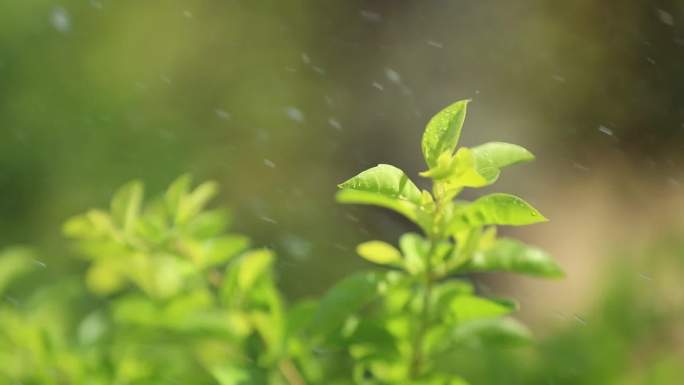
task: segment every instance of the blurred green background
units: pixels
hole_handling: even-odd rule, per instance
[[[481,291],[510,294],[521,300],[521,318],[531,324],[540,341],[538,347],[520,352],[489,353],[457,360],[475,384],[672,384],[684,380],[683,290],[677,282],[684,272],[684,157],[684,2],[637,0],[617,2],[569,1],[247,1],[28,0],[0,2],[0,247],[26,243],[39,247],[46,280],[57,281],[81,269],[58,231],[64,219],[91,207],[106,206],[112,191],[129,179],[141,178],[152,193],[161,191],[176,176],[189,171],[197,180],[214,179],[223,187],[218,204],[233,208],[235,227],[279,254],[278,282],[291,299],[317,295],[341,277],[365,265],[353,252],[356,243],[373,237],[393,241],[411,226],[398,217],[366,207],[340,207],[332,200],[338,182],[379,162],[398,165],[416,179],[422,166],[417,145],[426,120],[442,107],[458,99],[473,98],[463,136],[465,146],[493,140],[516,142],[534,151],[539,161],[507,172],[493,189],[524,195],[552,221],[514,234],[553,252],[569,275],[564,281],[546,282],[501,276],[481,281]]]

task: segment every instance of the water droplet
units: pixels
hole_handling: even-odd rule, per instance
[[[600,124],[599,129],[598,127],[599,131],[607,135],[612,136],[614,135],[613,131],[609,128],[605,126],[601,125]]]
[[[574,319],[582,325],[584,326],[588,324],[587,323],[586,320],[577,314],[574,314]]]
[[[670,13],[666,11],[661,9],[656,9],[657,15],[661,22],[669,26],[674,26],[674,17]]]
[[[55,7],[52,11],[50,17],[50,22],[53,27],[58,31],[62,33],[68,33],[71,29],[71,19],[69,14],[65,8],[61,7]]]
[[[296,122],[301,123],[305,120],[304,115],[301,110],[295,107],[290,106],[285,109],[287,116],[292,120]]]
[[[226,120],[230,119],[231,115],[230,113],[222,109],[215,109],[215,113],[217,117],[221,119]]]
[[[432,40],[428,40],[426,43],[431,46],[437,48],[441,49],[444,47],[443,43]]]
[[[400,74],[396,71],[390,68],[385,68],[385,74],[388,80],[396,84],[400,84],[401,83],[401,79]]]
[[[343,130],[342,129],[342,126],[340,122],[336,119],[331,117],[328,120],[329,125],[339,131]]]
[[[363,18],[368,21],[373,22],[378,22],[382,21],[382,16],[378,13],[367,10],[361,10],[360,13]]]
[[[274,219],[270,217],[264,216],[262,216],[259,218],[265,222],[271,223],[273,224],[277,224],[278,222]]]

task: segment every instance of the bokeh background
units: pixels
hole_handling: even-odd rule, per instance
[[[423,166],[418,143],[427,119],[442,107],[458,99],[472,98],[462,140],[466,146],[496,139],[521,144],[535,152],[538,162],[508,170],[492,189],[523,195],[551,219],[550,223],[508,232],[551,251],[567,272],[566,280],[547,282],[501,275],[480,280],[481,291],[515,296],[522,303],[520,317],[533,327],[540,346],[520,352],[498,352],[458,361],[476,384],[672,384],[684,379],[684,288],[684,100],[684,1],[635,0],[615,2],[575,1],[425,1],[205,0],[162,1],[106,0],[32,0],[0,2],[0,247],[18,244],[37,245],[50,280],[80,269],[59,231],[63,220],[90,207],[106,206],[112,191],[131,178],[144,180],[150,193],[160,192],[176,176],[189,171],[197,180],[214,179],[223,187],[217,204],[232,207],[237,229],[279,253],[279,284],[292,299],[318,295],[339,278],[366,265],[353,252],[356,243],[373,237],[393,241],[412,226],[388,212],[365,207],[340,207],[333,199],[337,183],[378,162],[398,165],[416,179]]]

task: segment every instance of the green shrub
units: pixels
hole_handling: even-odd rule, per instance
[[[226,211],[205,208],[217,191],[216,183],[208,182],[193,188],[189,176],[181,176],[159,197],[145,203],[143,184],[131,181],[114,194],[108,211],[94,209],[68,220],[62,229],[86,264],[83,276],[38,288],[19,305],[5,301],[0,307],[0,375],[1,383],[44,384],[295,384],[462,384],[466,381],[435,364],[437,358],[460,346],[518,345],[530,339],[528,330],[508,316],[517,309],[514,301],[480,297],[465,277],[471,272],[504,271],[548,277],[562,276],[560,269],[545,252],[511,239],[497,238],[494,225],[529,225],[546,219],[524,200],[508,194],[488,194],[472,202],[454,200],[463,189],[487,186],[496,181],[502,167],[534,159],[527,150],[508,143],[489,143],[471,148],[456,148],[468,103],[461,100],[438,113],[428,124],[421,144],[428,170],[420,174],[433,182],[432,192],[421,190],[398,168],[384,164],[374,167],[341,184],[337,199],[343,203],[373,204],[394,210],[415,223],[422,233],[406,233],[399,238],[399,248],[378,240],[358,245],[358,254],[382,268],[345,277],[319,300],[287,305],[274,280],[274,253],[267,249],[251,248],[249,238],[229,231],[230,217]],[[0,295],[37,266],[29,249],[10,249],[0,256]]]

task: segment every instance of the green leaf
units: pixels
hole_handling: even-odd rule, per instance
[[[354,274],[343,279],[334,286],[324,295],[314,316],[310,331],[319,335],[327,335],[341,327],[347,318],[358,311],[369,302],[376,297],[379,278],[377,274],[364,272]]]
[[[483,251],[477,252],[468,262],[458,269],[459,272],[473,272],[502,271],[526,274],[545,277],[561,277],[565,274],[549,254],[538,248],[526,245],[513,239],[501,238],[496,241],[493,246]]]
[[[164,196],[164,199],[169,213],[171,213],[173,217],[175,217],[181,202],[184,197],[187,196],[191,186],[192,180],[191,176],[188,174],[184,174],[179,177],[171,183]]]
[[[243,260],[241,261],[239,274],[237,279],[239,288],[243,290],[247,290],[252,287],[256,280],[266,272],[270,267],[274,259],[274,255],[270,250],[264,249],[257,250],[254,250],[243,256]]]
[[[229,234],[209,240],[204,244],[204,257],[203,266],[211,266],[221,264],[225,262],[234,256],[243,251],[250,245],[250,239],[245,236],[237,234]]]
[[[140,213],[144,192],[144,188],[141,182],[136,180],[128,183],[121,187],[114,195],[111,201],[111,215],[115,223],[122,227],[124,233],[129,234],[133,231],[137,222]]]
[[[462,324],[453,330],[452,335],[456,344],[473,344],[490,347],[499,346],[516,346],[529,343],[532,339],[532,334],[526,327],[517,321],[509,317],[499,318],[470,321]]]
[[[534,160],[534,155],[523,147],[512,144],[500,142],[491,142],[472,148],[472,152],[474,159],[477,172],[480,175],[490,184],[496,181],[500,173],[500,168],[515,164]]]
[[[204,182],[189,194],[183,197],[180,202],[176,213],[175,222],[177,224],[185,224],[202,210],[207,203],[218,193],[218,186],[216,182],[209,181],[211,182]]]
[[[424,270],[424,258],[428,252],[429,248],[429,241],[425,239],[421,236],[415,233],[405,233],[400,237],[399,244],[405,259],[406,268],[410,273],[415,274]]]
[[[342,190],[336,196],[338,202],[377,205],[397,211],[415,222],[417,219],[416,210],[421,201],[421,192],[402,170],[390,165],[381,164],[363,172],[339,185]]]
[[[90,266],[86,274],[86,284],[90,290],[99,295],[107,295],[119,290],[126,284],[126,279],[121,270],[120,263],[114,259],[102,259],[101,261],[97,261]]]
[[[32,250],[22,247],[14,247],[3,250],[0,254],[0,294],[18,277],[31,271],[37,264]]]
[[[458,322],[470,321],[479,319],[494,318],[509,314],[515,310],[515,304],[506,303],[493,301],[488,299],[471,295],[460,295],[454,297],[450,302],[449,306],[451,313]]]
[[[371,262],[383,265],[391,265],[400,264],[402,261],[401,253],[394,247],[386,242],[378,241],[369,241],[358,245],[356,250],[359,255],[365,259]]]
[[[459,139],[466,114],[467,105],[470,100],[461,100],[447,107],[435,115],[428,123],[422,138],[422,149],[425,160],[429,167],[433,167],[437,165],[437,160],[443,152],[452,153],[455,149]]]
[[[513,195],[500,193],[494,193],[482,197],[471,203],[461,207],[456,212],[449,228],[453,232],[457,232],[468,228],[487,225],[515,225],[513,226],[525,225],[547,221],[547,219],[528,203],[520,198]]]

